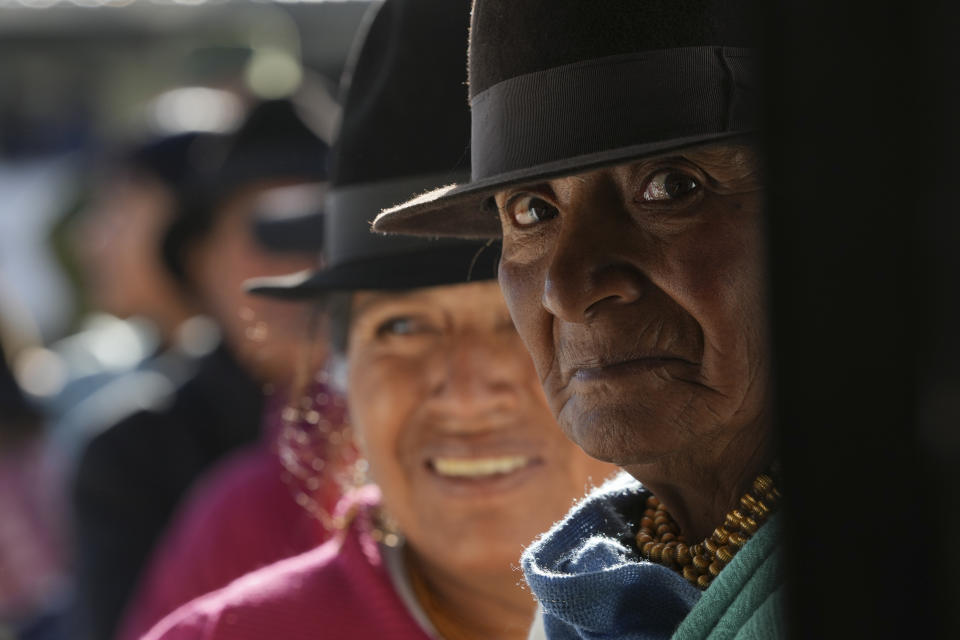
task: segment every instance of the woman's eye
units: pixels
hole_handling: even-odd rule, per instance
[[[647,182],[641,197],[645,202],[660,202],[676,200],[695,193],[701,188],[699,182],[688,174],[673,170],[663,170],[654,174]]]
[[[528,227],[556,217],[560,214],[557,208],[551,205],[541,198],[533,196],[522,196],[512,200],[508,205],[508,209],[512,218],[519,227]]]
[[[389,318],[376,327],[376,334],[381,337],[392,335],[408,335],[413,333],[418,330],[418,324],[412,317],[402,317]]]

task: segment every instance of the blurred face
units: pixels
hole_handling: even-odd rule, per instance
[[[258,198],[265,190],[276,185],[270,184],[240,192],[223,204],[214,227],[197,247],[192,248],[188,264],[192,281],[197,285],[206,311],[221,325],[225,341],[243,365],[259,379],[266,382],[288,382],[297,372],[297,366],[313,366],[320,362],[305,363],[303,354],[308,352],[308,319],[312,311],[309,306],[246,294],[243,285],[245,281],[254,277],[286,274],[314,267],[317,258],[306,254],[291,254],[267,251],[258,243],[253,233],[252,215]],[[322,354],[314,354],[316,361],[322,360]]]
[[[582,496],[591,480],[598,483],[614,469],[586,456],[557,429],[530,360],[514,328],[496,282],[487,282],[427,288],[401,293],[362,292],[354,295],[348,350],[349,372],[348,398],[352,423],[361,435],[373,477],[382,488],[384,503],[415,551],[436,565],[458,570],[502,573],[516,563],[523,546],[565,514],[575,497]]]
[[[764,300],[761,188],[756,160],[749,147],[713,144],[581,174],[508,189],[496,195],[505,242],[499,277],[513,317],[533,358],[551,406],[565,432],[591,455],[623,465],[651,463],[672,456],[710,455],[731,445],[766,420],[768,402],[766,313]]]
[[[152,317],[169,305],[172,297],[183,298],[161,262],[160,251],[162,237],[173,216],[174,199],[170,193],[160,182],[146,178],[116,177],[100,190],[91,206],[83,213],[77,233],[76,242],[84,277],[94,305],[103,310],[121,317],[136,315]]]

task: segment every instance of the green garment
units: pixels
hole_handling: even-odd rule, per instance
[[[672,636],[674,640],[744,640],[782,638],[787,635],[783,617],[784,580],[780,544],[781,536],[780,515],[775,513],[736,555],[711,584]]]

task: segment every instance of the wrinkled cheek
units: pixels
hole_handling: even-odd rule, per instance
[[[550,373],[544,378],[542,383],[550,410],[558,421],[569,421],[570,413],[570,403],[573,399],[572,395],[567,386],[562,383],[560,376],[555,373]],[[561,424],[562,429],[569,434],[568,425]]]
[[[502,259],[499,270],[499,282],[512,319],[522,340],[534,363],[539,379],[543,381],[550,370],[554,358],[551,326],[552,318],[542,306],[543,280],[536,268],[528,265],[519,266],[506,259]]]

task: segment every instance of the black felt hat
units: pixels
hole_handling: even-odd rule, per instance
[[[331,187],[325,205],[324,254],[328,268],[279,278],[263,278],[249,282],[250,291],[292,298],[316,296],[328,291],[363,289],[405,289],[495,278],[498,251],[488,243],[403,237],[388,237],[370,233],[370,224],[380,210],[402,201],[411,193],[431,189],[469,176],[469,111],[464,95],[469,0],[387,0],[369,15],[346,70],[343,118],[332,161]]]
[[[381,232],[480,237],[500,236],[500,224],[489,197],[506,186],[575,173],[698,144],[744,135],[756,127],[756,60],[753,25],[754,4],[747,0],[524,0],[475,0],[469,43],[472,175],[470,181],[435,190],[381,213],[373,227]]]
[[[208,199],[215,199],[252,183],[275,180],[325,181],[328,177],[329,152],[328,145],[306,124],[291,100],[270,100],[259,103],[252,108],[237,131],[224,139],[217,148],[210,148],[202,168],[209,183],[205,187]]]
[[[188,247],[209,232],[224,201],[245,187],[277,181],[320,183],[328,181],[329,167],[329,146],[304,121],[291,100],[271,100],[261,102],[252,107],[240,127],[229,135],[207,135],[193,143],[183,168],[188,174],[189,184],[182,204],[164,239],[163,253],[166,265],[179,280],[188,282],[184,261]],[[298,250],[306,243],[318,248],[322,241],[322,228],[315,224],[309,224],[310,239],[300,234]],[[255,227],[256,237],[263,242],[264,236]],[[269,248],[274,248],[268,239],[264,244]],[[285,230],[280,233],[289,239],[289,233]]]

